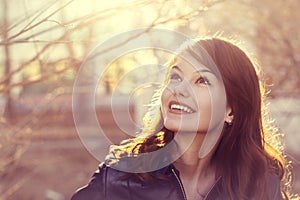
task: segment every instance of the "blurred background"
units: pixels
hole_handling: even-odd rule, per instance
[[[280,131],[285,134],[284,141],[288,158],[292,162],[294,178],[293,183],[293,191],[300,194],[300,135],[297,130],[300,119],[300,16],[298,12],[300,0],[196,0],[115,0],[111,1],[93,0],[1,0],[0,9],[0,133],[0,200],[12,199],[33,200],[37,199],[56,200],[70,199],[71,194],[80,186],[85,185],[100,162],[85,149],[77,133],[72,114],[72,91],[77,72],[87,56],[98,44],[119,33],[140,27],[158,27],[178,31],[192,38],[216,34],[225,36],[241,42],[241,46],[248,50],[262,68],[269,92],[267,98],[270,105],[271,115]],[[96,109],[99,122],[108,134],[110,139],[116,143],[126,137],[115,123],[108,101],[112,94],[117,95],[121,112],[124,107],[122,98],[132,95],[128,87],[139,84],[141,73],[133,73],[119,86],[118,81],[127,73],[142,65],[160,63],[164,60],[165,54],[149,50],[141,53],[131,54],[112,63],[98,83],[96,95]],[[134,101],[129,107],[133,119],[137,120],[143,111],[140,105]],[[94,140],[95,136],[87,128],[86,135],[97,147],[102,142]],[[143,75],[155,77],[150,70],[144,70]]]

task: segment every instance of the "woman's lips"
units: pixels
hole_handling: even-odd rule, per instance
[[[196,112],[193,109],[185,104],[180,103],[175,101],[171,101],[169,104],[169,106],[170,112],[178,114],[187,113],[185,114],[190,114]]]

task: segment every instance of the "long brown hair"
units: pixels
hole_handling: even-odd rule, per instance
[[[269,199],[267,187],[268,174],[272,173],[281,180],[281,191],[288,200],[290,182],[288,170],[284,155],[282,151],[282,144],[278,138],[279,134],[275,128],[272,128],[264,102],[265,93],[263,85],[259,78],[259,71],[257,66],[243,50],[231,41],[221,38],[207,38],[194,41],[184,45],[179,54],[186,51],[197,51],[200,47],[204,49],[212,59],[218,68],[222,77],[227,97],[227,101],[231,108],[234,116],[234,120],[231,126],[224,126],[220,141],[212,158],[216,168],[216,172],[218,176],[222,176],[222,185],[232,199]],[[163,147],[173,140],[173,133],[162,126],[162,117],[160,111],[160,96],[163,89],[161,88],[157,92],[153,99],[151,108],[144,118],[145,125],[140,137],[124,141],[120,146],[116,146],[113,150],[128,154],[133,153],[137,154],[154,151]],[[135,175],[144,180],[149,179],[151,173]],[[167,73],[166,81],[168,78],[168,71]]]

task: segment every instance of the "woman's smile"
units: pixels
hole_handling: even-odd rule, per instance
[[[185,104],[174,101],[171,101],[169,104],[169,112],[176,114],[191,114],[195,112],[196,111],[189,106]]]

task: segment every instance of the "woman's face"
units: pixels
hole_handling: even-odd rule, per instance
[[[212,130],[222,123],[223,126],[225,116],[226,98],[225,92],[222,80],[218,79],[216,74],[209,68],[203,65],[193,57],[187,53],[183,53],[183,57],[179,56],[171,67],[168,83],[163,92],[161,98],[162,104],[161,108],[164,121],[164,126],[168,129],[176,132],[180,131],[187,132],[207,133],[208,130]]]

